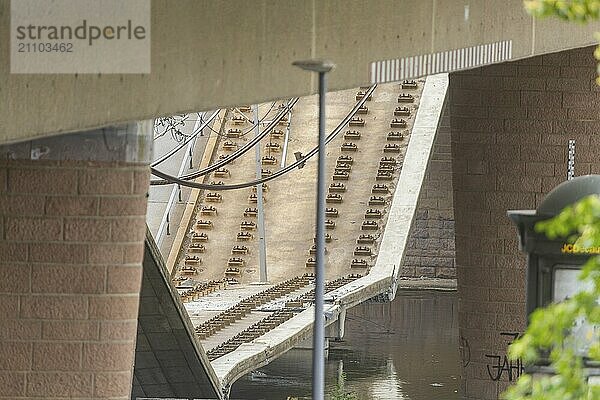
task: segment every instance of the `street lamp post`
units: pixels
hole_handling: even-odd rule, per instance
[[[325,265],[324,261],[325,247],[325,198],[326,194],[325,161],[325,106],[326,84],[326,74],[334,67],[333,63],[323,60],[294,61],[293,65],[319,74],[319,127],[318,131],[319,139],[317,187],[316,237],[315,304],[313,336],[313,352],[312,369],[313,379],[312,396],[313,400],[324,400],[324,346],[325,342],[324,297]]]
[[[263,184],[259,183],[256,187],[258,216],[257,214],[257,225],[259,240],[259,279],[261,284],[265,284],[268,283],[266,255],[265,220],[264,211]],[[261,179],[262,175],[261,158],[261,146],[259,141],[256,146],[256,175],[257,179]],[[256,138],[260,135],[260,121],[258,111],[258,105],[253,106],[254,111],[255,131]]]

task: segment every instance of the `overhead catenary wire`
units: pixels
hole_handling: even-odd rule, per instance
[[[161,184],[167,184],[176,183],[184,186],[201,189],[213,190],[217,191],[222,190],[232,190],[245,188],[255,186],[261,183],[264,183],[281,176],[291,171],[300,165],[304,163],[318,152],[318,146],[316,146],[301,159],[274,173],[270,176],[253,181],[243,183],[227,185],[214,185],[201,183],[189,182],[181,178],[175,177],[152,168],[151,169],[152,174],[162,178],[164,180],[151,182],[152,185]],[[372,85],[367,91],[364,97],[358,101],[350,112],[326,139],[326,145],[337,136],[348,123],[358,110],[366,101],[366,100],[373,92],[377,85]]]
[[[256,143],[258,143],[276,127],[277,125],[294,106],[300,98],[296,97],[289,100],[287,104],[283,107],[259,136],[255,137],[235,152],[223,159],[201,170],[182,176],[181,179],[186,180],[190,180],[210,173],[216,170],[240,157],[248,151],[252,149]]]
[[[165,161],[180,150],[192,140],[197,137],[200,132],[209,124],[219,114],[220,110],[215,110],[207,120],[202,123],[202,125],[197,128],[197,130],[190,135],[180,144],[164,155],[158,159],[151,163],[151,167],[155,167]]]
[[[251,127],[250,127],[245,131],[240,134],[240,137],[243,137],[254,130],[256,126],[263,122],[271,112],[274,109],[276,102],[272,102],[270,107],[267,111],[263,116],[263,117],[258,119],[258,121],[254,121]]]
[[[256,126],[264,121],[271,112],[275,106],[276,102],[273,102],[270,107],[267,111],[263,116],[263,117],[259,119],[258,124],[254,121],[251,127],[239,135],[240,138],[245,136],[246,135],[250,132],[254,130]],[[223,137],[227,137],[227,136],[216,130],[210,126],[208,126],[208,129],[217,135]]]
[[[273,102],[263,117],[259,119],[259,123],[262,123],[273,109],[276,102]],[[209,125],[203,129],[207,129],[217,135],[222,137],[227,138],[227,136],[216,130]],[[180,131],[175,132],[177,133],[172,133],[172,135],[176,135],[182,138],[188,138],[193,135],[196,131],[191,134],[186,134]],[[252,120],[252,126],[238,136],[241,138],[253,130],[257,124]],[[196,113],[199,117],[195,120],[196,122],[200,121],[200,123],[204,122],[203,113]],[[155,140],[165,135],[168,130],[164,130],[166,131],[156,136],[152,139]],[[179,142],[180,139],[174,139]],[[202,136],[202,134],[199,135]]]
[[[192,182],[162,172],[151,167],[152,174],[164,179],[150,183],[154,185],[177,184],[184,186],[198,189],[213,190],[215,191],[240,189],[255,186],[259,184],[264,183],[277,178],[293,170],[300,165],[304,163],[318,152],[320,146],[316,146],[302,158],[284,168],[279,170],[267,177],[248,182],[226,185],[215,185]],[[372,85],[366,92],[362,99],[357,102],[350,112],[327,137],[325,141],[326,144],[330,143],[344,128],[362,105],[366,102],[368,97],[373,93],[377,85]]]
[[[281,109],[277,115],[258,137],[257,136],[252,139],[241,148],[225,158],[213,164],[198,171],[179,177],[175,177],[185,182],[210,173],[233,161],[241,156],[251,149],[276,127],[279,122],[297,102],[300,99],[296,97],[289,100],[287,104]],[[164,185],[169,184],[172,182],[155,172],[161,172],[151,168],[153,175],[163,178],[163,180],[154,180],[149,183],[152,185]],[[167,176],[172,176],[167,174],[163,174]]]

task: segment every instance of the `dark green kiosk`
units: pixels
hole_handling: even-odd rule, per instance
[[[544,235],[535,232],[535,223],[556,216],[566,207],[589,195],[600,194],[600,175],[587,175],[568,180],[554,188],[543,200],[536,210],[513,210],[506,212],[518,228],[520,249],[528,255],[527,274],[527,314],[550,303],[562,301],[585,287],[577,278],[581,268],[591,255],[600,254],[600,248],[584,248],[568,243],[566,238],[551,240]],[[593,331],[592,340],[599,340],[600,327],[587,324],[582,320],[574,329],[573,333],[576,338],[574,345],[578,354],[586,358],[591,343],[589,333]],[[600,364],[586,362],[587,371],[595,384],[600,373]],[[547,360],[541,360],[539,365],[528,368],[535,373],[552,373],[544,366],[548,364]]]

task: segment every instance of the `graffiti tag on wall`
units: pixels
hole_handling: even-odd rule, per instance
[[[509,359],[506,352],[503,354],[485,354],[485,356],[488,360],[487,369],[488,374],[491,380],[498,381],[504,377],[510,382],[516,380],[524,371],[522,360],[520,359],[514,361]],[[508,340],[507,347],[516,339],[521,335],[519,333],[509,332],[501,332],[500,336]]]

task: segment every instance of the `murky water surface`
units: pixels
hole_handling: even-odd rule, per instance
[[[353,309],[347,315],[345,340],[331,344],[326,362],[326,393],[330,394],[343,378],[345,390],[354,393],[357,399],[458,400],[460,366],[458,347],[457,297],[456,292],[416,291],[404,291],[390,304],[364,304]],[[311,398],[311,352],[307,350],[292,350],[270,364],[240,379],[232,388],[232,399],[285,399],[289,396],[304,398]]]

